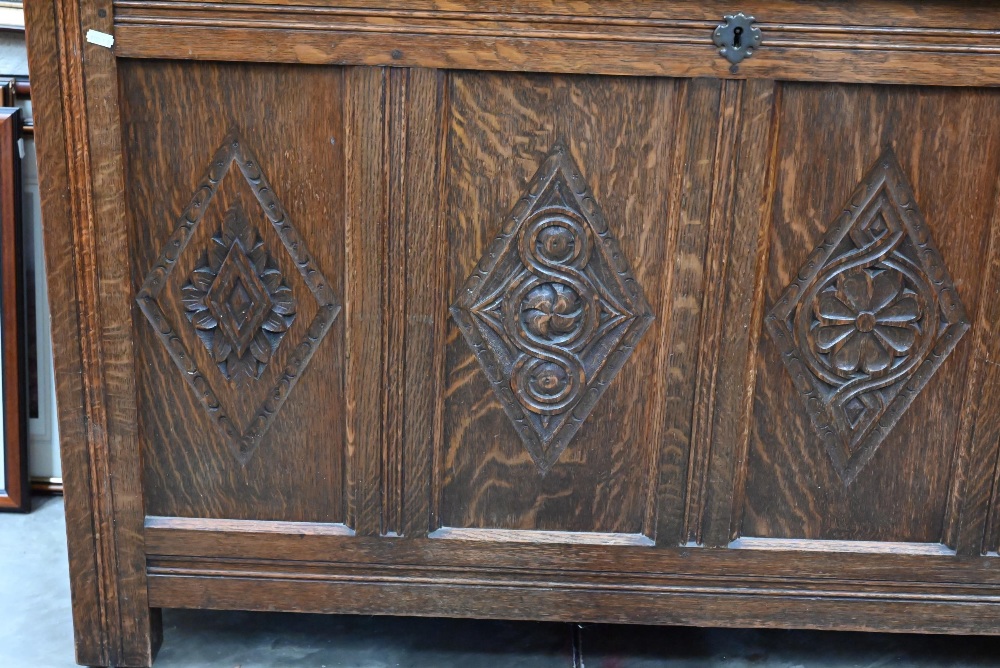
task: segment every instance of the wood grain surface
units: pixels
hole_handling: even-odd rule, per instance
[[[66,518],[77,662],[95,665],[149,665],[160,643],[160,613],[148,605],[141,530],[143,513],[137,425],[128,259],[123,207],[123,179],[115,57],[105,49],[84,43],[82,26],[109,32],[112,20],[109,0],[78,3],[53,1],[34,3],[27,12],[30,69],[47,83],[33,97],[40,129],[37,145],[52,329],[61,452],[67,505]]]
[[[676,118],[676,83],[668,80],[639,81],[511,75],[455,75],[451,79],[451,120],[448,141],[448,248],[450,268],[447,289],[451,301],[501,228],[503,212],[511,210],[551,147],[561,140],[573,155],[616,237],[654,313],[664,312],[672,260],[664,256],[670,228],[663,223],[671,179],[673,136],[669,123]],[[542,477],[501,407],[471,349],[451,322],[447,334],[447,348],[440,516],[441,526],[633,533],[650,532],[654,464],[664,424],[648,416],[663,414],[664,360],[654,344],[668,320],[656,319],[554,467]]]
[[[1000,9],[990,3],[754,0],[739,8],[757,17],[762,47],[733,71],[711,43],[711,31],[732,6],[717,2],[515,0],[499,10],[483,0],[337,1],[39,0],[26,7],[36,115],[78,660],[89,665],[148,666],[159,642],[158,606],[958,633],[1000,633],[995,556],[1000,540],[1000,343],[1000,93]],[[911,238],[898,260],[929,275],[892,292],[895,322],[922,341],[962,332],[953,350],[922,366],[906,412],[887,414],[869,459],[834,458],[788,362],[798,346],[818,344],[832,364],[842,348],[811,329],[787,346],[769,318],[817,274],[816,262],[864,250],[887,229],[874,216],[844,245],[823,245],[836,225],[859,220],[869,184],[885,177],[896,203],[881,215],[889,229],[905,218]],[[855,305],[854,326],[868,335],[878,322],[886,266],[825,292]],[[517,350],[484,349],[467,325],[481,284],[515,306],[496,306],[488,340]],[[604,345],[615,301],[649,328]],[[841,373],[875,377],[890,368],[871,349],[855,363],[841,354]],[[531,398],[584,381],[587,397],[549,410]],[[571,414],[575,431],[551,452],[544,432]],[[962,312],[935,320],[922,307],[958,300]],[[85,41],[89,28],[115,35],[113,50]],[[592,237],[602,245],[578,262],[573,249]],[[572,327],[598,313],[579,346]],[[910,349],[900,333],[890,367]],[[542,220],[548,236],[517,236]],[[541,374],[516,376],[536,362]]]
[[[151,595],[157,604],[232,609],[344,610],[364,614],[391,612],[420,615],[576,620],[641,621],[649,623],[937,632],[995,633],[996,572],[989,560],[956,558],[946,550],[901,550],[889,543],[890,551],[876,552],[870,543],[850,541],[817,551],[817,545],[766,545],[715,551],[696,547],[661,550],[618,544],[580,544],[501,542],[488,543],[466,540],[391,540],[325,535],[289,528],[288,532],[262,534],[218,526],[217,522],[163,518],[148,522],[146,536],[150,559]],[[327,560],[334,552],[342,557],[336,564]],[[294,550],[296,560],[285,558]]]
[[[981,274],[995,209],[1000,138],[980,121],[998,113],[999,98],[991,92],[857,86],[786,84],[779,113],[778,166],[765,296],[769,308],[797,273],[884,147],[893,147],[913,187],[915,197],[966,310],[973,315],[980,309]],[[815,437],[800,394],[796,391],[769,337],[763,337],[759,346],[753,434],[747,486],[747,506],[740,533],[747,536],[933,542],[942,539],[963,403],[976,400],[966,394],[970,341],[963,340],[936,373],[854,481],[847,486],[834,472],[825,449]]]
[[[344,169],[343,73],[336,69],[292,69],[280,66],[251,71],[231,66],[128,62],[121,67],[121,76],[131,254],[135,258],[132,280],[136,291],[173,232],[219,147],[233,130],[252,151],[308,251],[348,313],[355,315],[354,303],[345,297]],[[147,514],[260,520],[345,521],[346,436],[344,393],[344,319],[336,318],[249,460],[241,464],[146,318],[136,317],[135,327]],[[234,165],[223,178],[201,221],[193,228],[158,299],[168,321],[239,431],[244,431],[305,336],[320,307],[239,170]],[[241,386],[221,372],[192,327],[184,307],[182,289],[222,231],[224,217],[233,205],[241,207],[295,299],[295,317],[260,378]],[[291,103],[277,100],[288,84],[304,93]]]
[[[40,197],[45,222],[44,237],[53,341],[53,357],[59,422],[60,448],[66,504],[66,522],[76,658],[80,662],[98,665],[106,662],[105,638],[108,631],[105,621],[107,602],[102,596],[101,580],[109,575],[106,569],[102,571],[98,553],[102,535],[93,529],[97,518],[94,496],[96,485],[90,474],[90,449],[87,437],[83,387],[84,383],[77,293],[70,177],[71,167],[65,141],[71,128],[66,126],[66,103],[60,91],[64,76],[60,69],[61,54],[65,52],[58,32],[62,18],[55,3],[35,3],[26,8],[26,35],[30,44],[29,59],[31,70],[37,78],[59,83],[37,89],[33,97],[33,114],[37,126],[49,129],[35,139],[40,175]]]
[[[357,1],[322,3],[309,0],[278,5],[256,2],[147,2],[143,0],[117,0],[116,51],[126,57],[288,62],[628,75],[776,79],[946,85],[996,84],[1000,81],[998,9],[988,3],[912,2],[901,0],[832,3],[777,0],[743,2],[738,9],[758,19],[764,40],[753,56],[733,68],[712,43],[712,32],[735,9],[731,3],[688,0],[681,2],[567,2],[560,0],[535,0],[505,4],[502,10],[485,0],[469,3],[422,0],[381,6]]]

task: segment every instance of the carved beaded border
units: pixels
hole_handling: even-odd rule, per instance
[[[310,256],[299,233],[295,230],[264,176],[254,155],[245,145],[239,133],[234,130],[229,132],[214,156],[192,199],[180,217],[178,225],[137,293],[136,300],[170,355],[229,444],[237,460],[243,465],[247,463],[323,338],[339,313],[340,307],[328,282]],[[199,369],[167,319],[157,300],[194,230],[201,221],[222,180],[229,172],[234,160],[306,283],[319,304],[319,308],[302,341],[289,356],[282,375],[275,384],[244,433],[240,434],[231,419],[225,413],[210,383]]]

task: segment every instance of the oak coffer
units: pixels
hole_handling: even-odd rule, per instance
[[[148,666],[159,642],[159,608],[176,607],[950,633],[1000,633],[1000,501],[997,480],[1000,404],[1000,5],[982,2],[751,0],[744,2],[627,0],[410,0],[31,0],[26,8],[38,134],[78,661],[90,665]]]

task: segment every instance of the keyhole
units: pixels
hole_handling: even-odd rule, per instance
[[[735,49],[739,49],[743,46],[741,45],[742,39],[743,27],[735,27],[733,33],[733,46]]]

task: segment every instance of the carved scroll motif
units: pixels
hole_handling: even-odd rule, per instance
[[[629,356],[653,318],[646,300],[578,169],[563,146],[556,145],[510,216],[508,227],[494,240],[468,280],[451,312],[489,379],[496,394],[542,474],[554,464]]]

